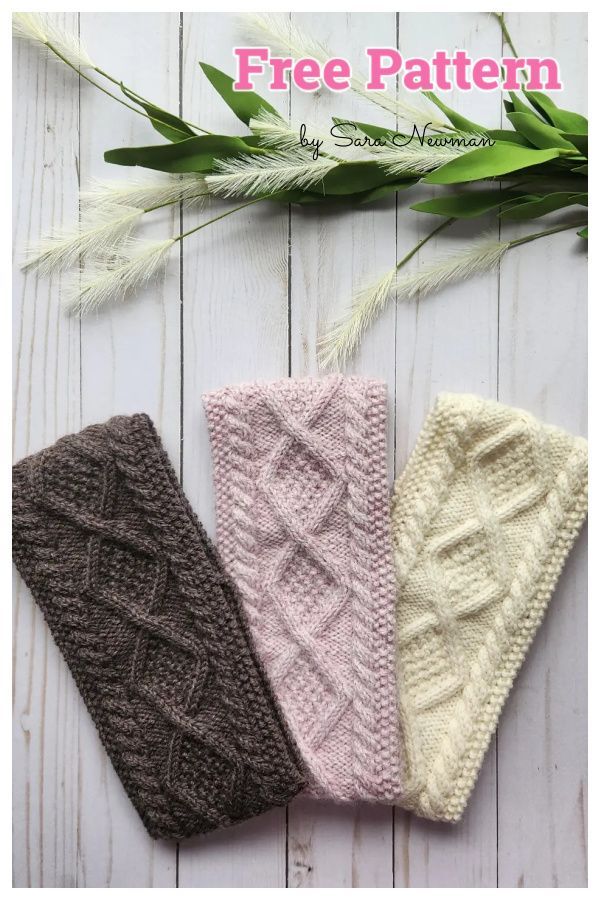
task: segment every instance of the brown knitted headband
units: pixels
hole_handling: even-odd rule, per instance
[[[304,785],[297,755],[255,654],[237,596],[213,548],[185,498],[150,419],[144,415],[115,418],[58,441],[54,446],[20,462],[13,468],[13,556],[18,569],[32,591],[69,666],[122,783],[152,836],[179,838],[229,825],[289,801]]]

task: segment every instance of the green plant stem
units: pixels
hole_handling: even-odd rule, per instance
[[[516,49],[509,31],[506,25],[504,13],[492,13],[499,23],[502,33],[504,41],[507,43],[514,57],[518,59],[519,55]],[[520,69],[519,73],[523,81],[527,79],[527,69]],[[504,67],[502,67],[502,72],[504,78],[506,74]]]
[[[182,202],[181,197],[176,199],[170,200],[160,204],[143,209],[144,214],[148,213]],[[204,192],[189,198],[183,202],[187,202],[198,199],[202,197],[215,196],[210,194],[210,192]]]
[[[514,57],[518,58],[519,56],[505,22],[504,13],[497,13],[492,13],[499,23],[504,39],[508,45]]]
[[[228,210],[210,220],[192,228],[187,231],[180,234],[174,238],[174,241],[180,241],[194,233],[238,211],[240,211],[256,203],[275,198],[275,195],[269,195],[256,198],[233,209]]]
[[[587,218],[566,224],[565,224],[534,233],[518,238],[512,240],[508,242],[508,249],[511,249],[517,246],[528,243],[543,237],[568,230],[581,227],[587,225]]]
[[[158,109],[160,108],[126,85],[99,67],[94,67],[94,70],[102,77],[106,79],[121,89],[121,87],[125,87],[130,93],[135,95],[140,101],[153,105]],[[195,129],[205,134],[211,134],[214,132],[211,132],[194,123],[181,118],[182,122],[190,127]]]
[[[93,79],[81,68],[76,66],[48,41],[45,46],[59,59],[83,79],[103,93],[133,112],[151,121],[152,117],[139,108],[127,102],[99,84]],[[113,83],[120,86],[120,82],[97,67],[93,70]],[[186,122],[184,123],[206,134],[211,133],[192,123]]]
[[[396,265],[396,270],[398,270],[411,260],[417,252],[433,237],[456,221],[456,218],[452,217],[443,221],[440,225],[436,226],[433,230],[414,246]]]
[[[118,102],[122,105],[134,112],[146,118],[150,118],[145,112],[121,99],[88,76],[82,68],[76,66],[48,41],[45,46],[53,53],[64,63],[83,79],[105,94]]]

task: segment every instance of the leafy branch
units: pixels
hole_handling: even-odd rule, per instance
[[[163,266],[173,245],[223,217],[261,201],[307,205],[364,205],[408,189],[420,182],[455,190],[411,205],[415,212],[443,217],[442,221],[389,272],[356,298],[349,312],[321,340],[321,359],[324,364],[344,363],[356,348],[366,328],[392,296],[407,299],[496,266],[508,250],[568,228],[577,228],[579,237],[587,239],[587,219],[579,215],[574,222],[537,231],[509,242],[483,242],[447,260],[435,261],[406,276],[397,274],[432,237],[458,219],[476,219],[494,212],[501,221],[534,220],[562,210],[587,208],[588,122],[584,116],[560,107],[542,91],[509,91],[504,104],[510,128],[492,129],[470,120],[450,108],[430,90],[421,96],[446,117],[444,122],[398,97],[393,101],[375,92],[365,92],[358,78],[350,86],[403,121],[424,126],[419,141],[405,124],[403,131],[334,118],[332,130],[316,129],[317,151],[300,143],[300,125],[291,125],[258,92],[235,92],[232,77],[202,61],[201,71],[232,112],[249,129],[243,136],[215,134],[154,104],[93,63],[76,36],[60,31],[48,18],[34,13],[14,14],[15,34],[39,45],[109,97],[147,119],[166,142],[144,146],[108,149],[103,156],[108,163],[162,172],[168,181],[132,186],[131,191],[102,186],[81,198],[89,208],[77,232],[53,236],[27,260],[47,271],[75,263],[85,256],[100,259],[107,273],[105,279],[94,272],[82,280],[75,308],[87,309],[133,290],[139,280]],[[136,248],[130,237],[143,216],[178,202],[202,203],[208,194],[245,201],[214,218],[153,247]],[[329,56],[327,48],[276,16],[252,15],[251,30],[274,49],[324,60]],[[502,14],[493,13],[514,56],[516,51]],[[121,96],[97,81],[90,72],[120,90]],[[425,125],[435,132],[427,138]]]

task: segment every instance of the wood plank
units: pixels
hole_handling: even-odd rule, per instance
[[[456,827],[432,824],[401,812],[367,805],[347,807],[298,798],[286,812],[280,809],[235,828],[187,842],[179,847],[149,840],[107,759],[68,672],[26,587],[15,578],[14,627],[14,886],[174,886],[195,887],[282,887],[289,887],[492,886],[525,887],[586,885],[586,667],[585,540],[579,541],[500,723],[497,751],[492,746],[463,822]],[[58,311],[62,281],[16,273],[14,303],[14,452],[17,459],[88,423],[120,412],[147,411],[153,416],[195,509],[213,533],[214,523],[210,451],[200,397],[203,390],[240,381],[316,372],[316,338],[333,315],[349,301],[353,288],[385,271],[438,221],[406,209],[419,196],[413,192],[398,198],[398,230],[394,202],[349,212],[280,209],[260,206],[228,218],[186,241],[182,285],[176,257],[163,280],[121,308],[103,312],[81,323],[81,383],[79,323]],[[401,471],[433,399],[439,390],[468,390],[522,406],[577,433],[585,432],[585,261],[571,234],[523,247],[505,259],[499,280],[491,276],[447,290],[422,302],[389,309],[373,327],[348,371],[381,376],[390,387],[390,470]],[[77,81],[67,71],[19,45],[15,52],[15,244],[17,251],[29,240],[77,217],[77,174],[127,179],[134,171],[105,167],[101,154],[107,147],[160,140],[144,121],[82,85],[81,162],[79,152]],[[178,13],[81,14],[81,34],[98,63],[175,112],[179,101],[180,23]],[[237,38],[232,15],[196,13],[182,16],[184,115],[214,130],[241,133],[245,130],[199,73],[198,58],[233,72],[231,49]],[[585,111],[584,14],[508,14],[508,22],[518,50],[558,56],[566,88],[558,103]],[[438,48],[468,48],[471,56],[501,54],[500,31],[490,15],[472,13],[398,14],[399,47],[405,55],[427,55]],[[396,45],[394,14],[292,14],[313,35],[360,62],[366,44]],[[333,113],[385,121],[357,97],[293,94],[292,117],[322,122]],[[474,120],[500,125],[500,97],[456,92],[447,101]],[[413,264],[462,245],[481,231],[480,221],[448,231],[427,245]],[[179,229],[179,214],[164,213],[146,233],[162,237]],[[215,201],[205,213],[185,212],[185,228],[226,208]],[[78,15],[60,13],[58,20],[75,29]],[[288,98],[282,94],[273,101],[284,111]]]
[[[395,205],[393,200],[378,205],[356,210],[292,210],[291,279],[291,371],[294,376],[317,373],[317,338],[331,321],[349,304],[354,290],[373,274],[385,271],[395,264]],[[362,804],[348,806],[298,799],[289,806],[289,887],[391,887],[393,883],[392,848],[392,808]],[[303,29],[335,52],[349,57],[357,68],[364,68],[364,46],[394,46],[397,34],[394,13],[321,13],[293,14],[293,19]],[[293,123],[313,122],[328,132],[332,114],[395,127],[394,118],[381,112],[377,106],[348,92],[338,96],[325,89],[315,95],[293,91],[291,107]],[[384,379],[391,388],[389,434],[393,433],[394,329],[394,309],[389,309],[372,330],[347,371]],[[394,452],[390,445],[390,473]]]
[[[171,260],[166,276],[119,307],[103,309],[82,321],[82,423],[104,421],[113,414],[145,411],[153,418],[174,464],[178,468],[180,370],[179,347],[179,282],[178,259]],[[77,884],[84,886],[175,886],[176,875],[176,845],[153,841],[144,829],[103,750],[89,718],[82,709],[77,760],[79,771]],[[177,13],[88,13],[81,16],[81,34],[94,60],[162,106],[177,110],[179,85],[179,21]],[[103,151],[113,146],[161,142],[147,121],[90,88],[82,85],[81,134],[81,179],[84,186],[92,178],[129,179],[133,173],[103,163]],[[164,210],[143,232],[154,238],[168,237],[178,225],[176,213]]]
[[[586,885],[587,839],[587,658],[586,540],[583,536],[571,556],[543,624],[510,697],[499,730],[498,834],[500,887],[580,887]],[[544,420],[583,435],[586,431],[586,376],[587,311],[585,247],[571,231],[514,251],[503,262],[500,283],[500,316],[499,399],[530,410]],[[565,89],[553,98],[559,105],[586,113],[586,52],[587,16],[579,13],[508,14],[507,23],[520,54],[557,56]],[[540,230],[539,223],[531,222],[510,230],[510,235]]]
[[[497,328],[497,283],[494,275],[446,288],[440,294],[397,307],[397,366],[396,473],[401,472],[434,399],[440,391],[464,391],[496,397]],[[492,742],[463,821],[457,827],[430,823],[398,810],[395,821],[395,885],[409,887],[490,887],[496,884],[496,802],[495,747]],[[403,55],[429,57],[441,46],[449,52],[466,47],[471,57],[488,56],[496,58],[502,45],[498,26],[489,15],[475,13],[403,14],[399,15],[399,48]],[[429,242],[410,263],[411,267],[458,250],[479,237],[483,222],[458,223]],[[492,127],[500,125],[500,98],[475,91],[467,93],[453,90],[444,99],[448,104],[470,118]],[[398,259],[441,221],[436,217],[418,214],[403,208],[398,217]],[[407,198],[406,205],[432,193],[421,188]],[[491,216],[483,228],[494,226]]]
[[[22,579],[14,577],[13,637],[13,882],[15,887],[73,886],[77,851],[76,840],[77,773],[72,766],[72,742],[77,733],[78,694],[40,613]],[[19,263],[26,248],[47,232],[71,221],[77,214],[78,79],[29,45],[16,41],[13,60],[14,220],[15,263]],[[65,319],[58,306],[63,278],[40,279],[35,272],[23,273],[15,266],[13,285],[13,445],[15,461],[38,450],[79,425],[79,323]],[[54,18],[62,27],[77,29],[77,14],[59,13]]]
[[[207,428],[201,401],[202,392],[231,383],[287,376],[287,270],[288,208],[258,205],[221,221],[186,240],[183,273],[184,296],[183,329],[185,369],[184,403],[183,484],[189,499],[210,533],[214,536],[214,507],[211,458]],[[179,886],[184,887],[285,887],[285,854],[286,838],[285,809],[278,809],[228,830],[198,838],[181,845],[179,859]],[[238,38],[235,16],[194,13],[183,16],[183,107],[185,116],[218,133],[243,133],[245,129],[206,80],[197,65],[200,59],[229,72],[234,71],[231,50]],[[233,206],[214,200],[204,212],[185,212],[185,230]],[[272,101],[285,110],[285,98]]]

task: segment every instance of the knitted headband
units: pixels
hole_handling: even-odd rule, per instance
[[[392,802],[399,794],[399,749],[394,662],[394,581],[386,474],[386,401],[384,384],[355,377],[332,376],[321,380],[306,378],[226,388],[204,396],[213,450],[219,547],[227,569],[239,586],[258,650],[310,773],[312,794],[341,800],[368,799]]]
[[[442,395],[429,417],[405,471],[395,484],[392,508],[392,526],[398,584],[397,614],[398,630],[397,671],[406,786],[402,804],[427,818],[456,821],[462,814],[508,693],[544,613],[565,560],[585,518],[587,507],[587,442],[537,422],[527,413],[468,395]]]
[[[178,838],[228,825],[286,802],[304,786],[295,752],[254,652],[235,591],[222,570],[218,558],[186,500],[148,416],[117,417],[59,440],[54,446],[18,463],[13,470],[13,556],[19,571],[31,589],[70,668],[122,783],[152,836]]]

